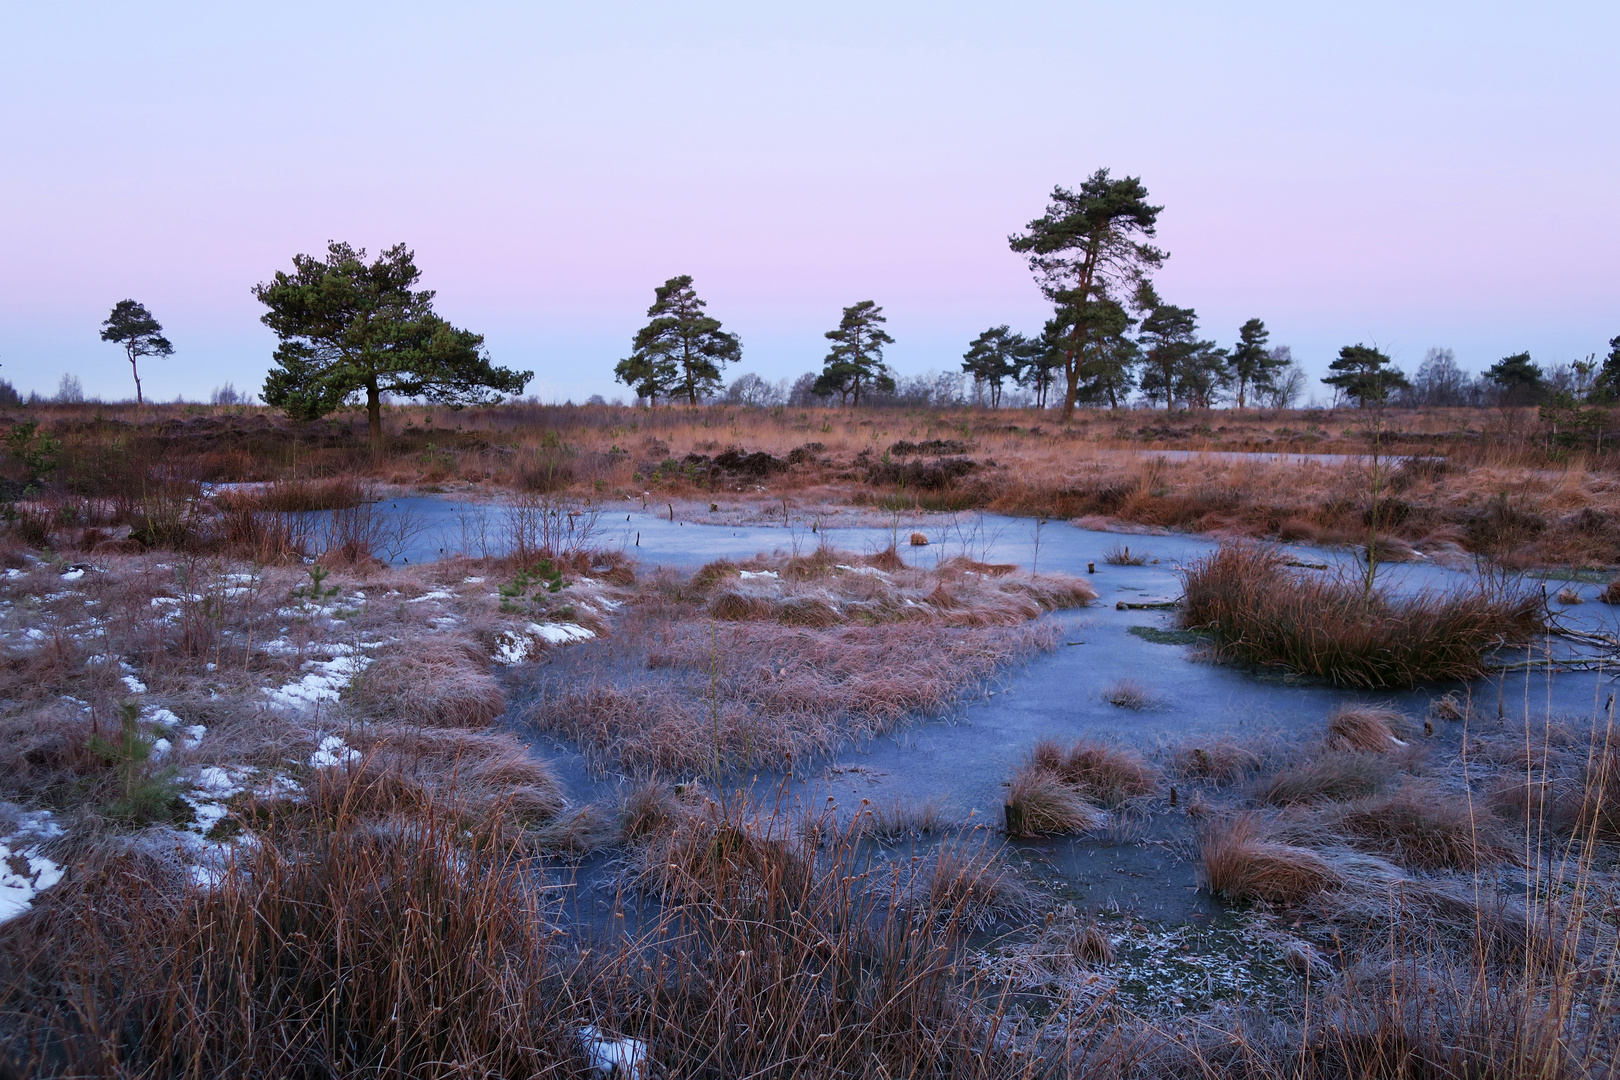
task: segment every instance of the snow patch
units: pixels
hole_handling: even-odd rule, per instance
[[[448,591],[440,589],[432,591],[406,601],[408,603],[418,603],[430,601],[438,601],[454,599],[454,594]]]
[[[70,569],[60,575],[61,580],[70,582],[82,579],[85,575],[85,570],[81,569]]]
[[[869,566],[855,566],[840,564],[835,564],[837,569],[863,575],[876,577],[886,581],[890,580],[888,574],[877,568]]]
[[[647,1074],[649,1062],[647,1045],[644,1041],[630,1038],[611,1038],[595,1027],[588,1026],[580,1029],[579,1038],[594,1075],[622,1080],[642,1080]]]
[[[348,767],[358,762],[361,757],[360,753],[347,745],[341,736],[327,735],[320,738],[316,751],[310,756],[309,765],[316,768]]]
[[[492,657],[494,661],[511,667],[529,658],[535,646],[541,642],[554,645],[564,645],[595,638],[595,631],[572,623],[529,623],[520,630],[507,630],[498,635],[496,641],[496,650]]]
[[[739,571],[740,578],[744,580],[762,579],[775,580],[780,580],[780,576],[777,572],[769,570],[755,572],[745,571]]]
[[[310,670],[299,681],[276,688],[261,688],[275,706],[288,709],[299,709],[338,699],[343,689],[371,663],[371,658],[355,654],[355,650],[347,646],[325,646],[323,650],[340,654],[330,661],[306,661],[304,667]]]
[[[122,677],[122,681],[131,694],[143,694],[147,692],[147,685],[134,675],[126,675]]]

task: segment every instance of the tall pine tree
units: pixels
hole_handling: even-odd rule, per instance
[[[638,396],[653,400],[659,397],[685,397],[691,406],[721,389],[723,367],[741,358],[741,345],[736,335],[723,331],[721,322],[703,313],[707,303],[697,297],[689,275],[673,277],[655,289],[655,302],[646,312],[651,321],[635,335],[632,355],[616,365],[615,379],[632,387]]]
[[[1055,187],[1046,214],[1028,224],[1025,233],[1008,238],[1013,251],[1025,254],[1045,296],[1056,306],[1063,329],[1059,347],[1065,384],[1064,419],[1072,417],[1076,403],[1081,399],[1085,365],[1099,340],[1118,330],[1125,303],[1167,255],[1146,242],[1155,236],[1156,219],[1162,207],[1148,205],[1146,190],[1138,178],[1111,179],[1108,169],[1099,169],[1075,191]]]
[[[882,358],[884,345],[893,343],[894,339],[880,327],[887,320],[873,300],[866,300],[845,308],[838,328],[824,334],[834,344],[824,361],[824,370],[814,383],[814,392],[819,395],[840,394],[841,404],[859,405],[862,394],[870,390],[892,393],[895,389],[895,380]]]

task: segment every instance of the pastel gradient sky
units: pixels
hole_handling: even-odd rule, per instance
[[[1025,266],[1005,238],[1041,212],[1053,184],[1076,185],[1099,166],[1142,178],[1162,212],[1160,294],[1198,310],[1205,334],[1229,344],[1243,318],[1258,315],[1316,371],[1346,342],[1379,342],[1410,370],[1430,345],[1452,346],[1467,369],[1526,348],[1543,363],[1586,356],[1620,331],[1620,5],[1613,3],[877,3],[117,3],[7,3],[0,82],[0,377],[48,394],[68,371],[93,395],[132,397],[127,364],[97,328],[117,299],[139,298],[161,319],[178,352],[142,372],[150,396],[200,398],[223,381],[258,390],[274,344],[249,287],[334,237],[374,249],[402,239],[414,248],[444,317],[485,335],[496,362],[537,372],[531,390],[547,400],[624,393],[611,376],[660,281],[684,272],[745,348],[740,367],[774,379],[817,368],[842,306],[869,297],[886,307],[898,372],[957,367],[967,340],[993,323],[1037,332],[1046,312]]]

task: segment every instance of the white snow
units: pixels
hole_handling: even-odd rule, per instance
[[[340,653],[330,661],[307,661],[304,666],[309,672],[298,681],[278,688],[263,688],[263,692],[270,697],[272,704],[282,708],[297,709],[337,700],[342,690],[371,663],[370,658],[354,654],[355,650],[347,646],[325,646],[324,651]]]
[[[647,1074],[649,1064],[647,1044],[640,1040],[628,1038],[611,1039],[596,1028],[588,1026],[580,1030],[579,1037],[594,1074],[621,1080],[642,1080]]]
[[[21,914],[30,907],[35,896],[41,891],[57,883],[62,878],[62,868],[52,860],[36,852],[31,844],[18,838],[0,839],[0,924]]]
[[[780,576],[777,572],[768,570],[764,571],[752,572],[744,570],[739,572],[741,579],[746,580],[759,579],[780,580]]]
[[[61,580],[70,582],[82,579],[85,575],[84,569],[72,569],[65,572],[60,575]]]
[[[125,675],[122,679],[123,683],[131,694],[142,694],[147,692],[147,688],[146,684],[133,675]]]
[[[7,580],[15,580],[25,576],[25,571],[14,568],[8,568],[5,572],[5,576]]]
[[[454,599],[454,594],[442,589],[440,590],[434,590],[406,601],[408,603],[418,603],[430,601],[438,601]]]
[[[359,752],[348,746],[341,736],[327,735],[320,738],[317,749],[309,758],[309,766],[317,768],[329,768],[341,766],[347,767],[359,761],[361,756]]]
[[[476,576],[465,577],[462,584],[481,584],[486,581],[486,577]]]
[[[536,644],[543,642],[554,645],[564,645],[590,639],[596,636],[593,630],[571,623],[529,623],[520,630],[505,630],[496,638],[496,650],[492,657],[494,661],[507,666],[515,665],[528,659]]]
[[[889,580],[889,575],[880,569],[869,566],[855,566],[840,564],[835,564],[838,569],[868,576],[873,576],[886,581]]]

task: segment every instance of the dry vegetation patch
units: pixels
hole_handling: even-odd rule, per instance
[[[1420,682],[1472,679],[1484,674],[1491,651],[1505,644],[1522,642],[1542,624],[1542,602],[1528,592],[1480,587],[1448,593],[1427,591],[1395,596],[1344,577],[1304,576],[1288,571],[1283,553],[1261,545],[1229,544],[1189,565],[1184,574],[1183,625],[1212,633],[1216,655],[1222,659],[1278,667],[1344,685],[1371,689],[1409,687]]]
[[[596,767],[688,776],[733,768],[777,768],[893,728],[911,714],[938,714],[961,693],[1021,657],[1054,643],[1051,626],[1030,621],[1055,606],[1086,602],[1094,595],[1084,583],[1062,578],[1029,578],[977,564],[948,563],[935,570],[882,571],[850,556],[821,551],[815,557],[711,563],[686,582],[664,579],[650,583],[641,603],[615,627],[618,671],[587,665],[549,684],[525,718],[541,730],[565,735],[577,743]]]

